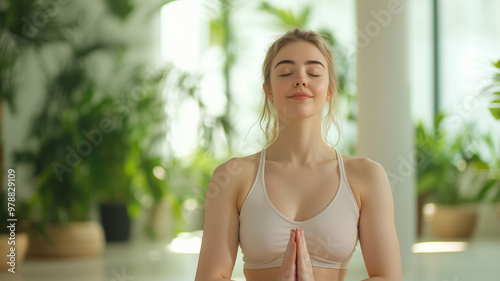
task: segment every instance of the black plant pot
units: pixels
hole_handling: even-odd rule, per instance
[[[128,214],[126,205],[114,204],[100,204],[100,210],[101,222],[105,233],[106,241],[109,242],[122,241],[126,241],[129,239],[131,222]]]

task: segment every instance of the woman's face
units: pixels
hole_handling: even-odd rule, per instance
[[[302,41],[287,44],[281,49],[271,63],[270,81],[270,85],[264,84],[264,90],[267,96],[274,104],[281,118],[291,119],[308,117],[318,114],[321,116],[321,112],[325,104],[329,100],[331,96],[329,92],[329,77],[326,60],[320,51],[313,43]]]

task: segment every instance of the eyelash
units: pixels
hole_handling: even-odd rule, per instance
[[[290,74],[285,74],[279,76],[281,77],[285,77],[290,75],[293,73],[288,73]],[[317,75],[309,74],[310,76],[315,77],[320,77],[320,75]]]

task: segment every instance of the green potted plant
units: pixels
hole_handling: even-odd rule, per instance
[[[84,71],[78,63],[73,63],[62,68],[49,85],[42,110],[37,114],[30,132],[30,142],[23,151],[19,151],[15,154],[15,158],[18,163],[26,163],[32,165],[34,175],[37,180],[37,185],[31,200],[34,210],[32,217],[32,223],[38,231],[33,233],[30,237],[31,241],[30,254],[42,256],[64,256],[97,255],[104,250],[104,234],[101,225],[91,217],[94,200],[95,188],[86,188],[81,185],[78,171],[85,156],[92,151],[92,140],[75,129],[73,119],[81,113],[75,110],[86,104],[86,98],[93,87],[83,75]]]
[[[58,19],[53,18],[40,30],[44,30],[56,23],[65,30],[47,38],[57,38],[59,44],[47,51],[53,51],[55,64],[61,60],[60,66],[54,71],[45,72],[47,82],[44,88],[44,101],[34,119],[25,148],[15,154],[16,162],[32,165],[37,184],[31,203],[34,207],[33,222],[40,235],[33,235],[37,245],[43,245],[43,249],[34,249],[32,253],[42,255],[74,255],[77,251],[59,249],[57,236],[66,237],[65,229],[74,234],[82,233],[70,248],[94,238],[92,247],[79,246],[79,249],[90,249],[82,255],[99,254],[104,249],[103,230],[100,223],[94,219],[93,213],[97,204],[119,205],[121,212],[137,214],[143,204],[138,198],[145,195],[162,196],[161,183],[151,181],[152,170],[145,170],[149,165],[157,160],[154,155],[154,143],[164,131],[156,125],[162,121],[163,103],[160,92],[166,71],[161,71],[146,78],[145,66],[126,68],[126,37],[119,39],[114,38],[116,34],[126,34],[126,32],[105,32],[106,23],[115,19],[111,15],[119,17],[118,29],[135,9],[128,0],[108,2],[107,11],[100,17],[99,32],[95,31],[95,23],[69,17]],[[105,79],[106,70],[109,65],[120,65]],[[91,227],[91,231],[73,230],[75,225],[85,225]],[[19,1],[20,8],[24,8],[38,1]],[[64,7],[73,12],[75,7],[69,4]],[[85,10],[77,4],[80,14],[85,14]],[[148,180],[141,182],[139,175]],[[9,2],[9,12],[13,4]],[[110,213],[105,209],[104,214]]]
[[[146,67],[135,67],[122,77],[120,85],[116,92],[124,94],[102,100],[84,112],[90,112],[74,122],[79,129],[88,128],[98,128],[103,120],[113,120],[113,127],[108,132],[101,132],[95,129],[94,134],[99,141],[94,150],[85,160],[79,170],[81,184],[89,188],[98,187],[95,196],[100,205],[100,216],[106,235],[106,241],[125,241],[129,238],[130,226],[130,217],[138,217],[142,204],[138,198],[148,195],[153,205],[164,196],[165,186],[153,178],[153,170],[161,161],[161,157],[155,156],[161,141],[165,139],[166,133],[164,123],[166,121],[165,100],[162,93],[167,75],[172,69],[161,70],[147,76]],[[120,72],[114,72],[114,77]]]
[[[32,214],[33,224],[39,235],[32,235],[36,245],[43,245],[46,255],[74,255],[76,251],[68,250],[50,251],[58,248],[56,236],[67,237],[63,230],[83,234],[80,239],[95,237],[94,247],[80,247],[91,249],[84,254],[99,254],[103,250],[102,228],[93,218],[92,214],[97,204],[120,205],[121,210],[137,215],[142,207],[148,205],[147,201],[154,205],[166,198],[177,209],[177,200],[166,191],[167,184],[153,175],[153,169],[163,162],[157,153],[154,143],[165,136],[161,126],[164,110],[160,90],[165,77],[170,69],[145,77],[145,67],[141,66],[130,69],[128,75],[115,69],[108,79],[102,79],[102,66],[116,62],[128,65],[123,60],[126,55],[124,44],[113,38],[117,31],[105,35],[102,31],[107,21],[100,22],[99,32],[95,32],[95,26],[89,28],[83,17],[77,19],[52,15],[46,25],[37,28],[37,35],[29,38],[22,38],[23,19],[43,10],[43,5],[60,4],[55,1],[44,1],[25,0],[21,1],[8,1],[7,6],[0,7],[1,22],[0,47],[0,84],[2,99],[11,101],[15,90],[13,79],[16,75],[13,53],[22,59],[20,51],[26,46],[46,47],[45,51],[53,51],[55,64],[61,59],[60,67],[54,73],[50,67],[44,72],[47,83],[43,86],[45,95],[40,111],[36,115],[24,149],[15,153],[15,162],[30,164],[37,182],[31,204],[35,210]],[[134,8],[128,0],[108,2],[108,12],[119,17],[124,23]],[[190,76],[180,73],[172,83],[179,87],[186,86]],[[71,230],[74,225],[86,225],[92,227],[91,236],[84,231]],[[181,92],[187,96],[195,93],[194,88],[189,85]],[[74,11],[75,6],[65,3],[57,7]],[[117,100],[125,100],[129,103],[117,104]],[[154,4],[160,6],[172,0]],[[59,43],[52,50],[52,42]],[[66,60],[62,59],[66,53],[70,54]],[[75,241],[75,245],[87,241]],[[122,110],[125,106],[128,112]]]
[[[35,27],[31,21],[36,15],[41,16],[46,16],[46,11],[44,8],[52,4],[55,0],[45,1],[44,2],[33,0],[23,0],[21,1],[3,1],[0,8],[0,170],[4,172],[4,136],[2,135],[4,108],[5,105],[12,116],[18,113],[17,100],[19,93],[19,78],[23,76],[23,66],[26,62],[26,58],[32,53],[38,52],[46,46],[63,40],[63,34],[67,29],[68,25],[61,25],[57,16],[52,14],[52,20],[46,22],[42,25]],[[0,172],[0,191],[4,185],[3,174]]]
[[[99,33],[85,32],[88,22],[79,21],[74,23],[71,18],[59,23],[68,26],[68,30],[63,35],[56,46],[48,45],[46,50],[53,53],[54,70],[44,72],[45,77],[44,94],[40,109],[35,115],[25,144],[22,150],[15,152],[15,162],[31,165],[37,183],[31,201],[33,208],[31,220],[35,230],[30,236],[31,241],[30,254],[46,256],[65,256],[98,255],[104,250],[104,235],[101,225],[92,216],[95,200],[96,187],[89,187],[81,184],[81,176],[82,162],[96,147],[95,139],[84,131],[80,130],[75,120],[85,121],[85,116],[109,104],[112,99],[108,97],[94,99],[94,93],[105,96],[105,92],[96,78],[95,69],[103,63],[103,58],[117,56],[123,49],[123,44]],[[107,131],[113,124],[109,122],[100,122],[98,129]],[[90,132],[96,127],[85,127]]]
[[[19,154],[19,159],[34,162],[45,168],[42,173],[47,175],[51,185],[42,184],[37,202],[46,209],[42,216],[59,223],[67,221],[85,221],[90,219],[90,214],[95,204],[100,204],[101,220],[108,241],[123,241],[128,239],[130,224],[129,213],[137,215],[142,205],[138,198],[149,193],[154,200],[161,199],[163,193],[161,184],[153,182],[150,177],[153,172],[150,166],[159,159],[153,157],[158,142],[165,134],[160,125],[164,122],[164,102],[162,96],[162,84],[168,71],[161,71],[149,77],[144,76],[145,71],[143,67],[137,67],[132,71],[133,77],[122,77],[128,83],[118,83],[124,88],[135,89],[136,98],[130,100],[130,91],[119,91],[122,95],[112,92],[104,91],[91,82],[59,99],[51,100],[51,103],[58,103],[71,96],[72,102],[65,106],[60,106],[58,112],[46,112],[51,106],[46,106],[38,118],[39,123],[34,126],[34,131],[46,138],[38,138],[40,149]],[[80,72],[72,70],[68,73],[78,73],[73,79],[86,82],[85,71]],[[78,82],[65,79],[55,79],[73,84]],[[67,194],[68,184],[75,194]],[[119,215],[109,218],[110,212]],[[65,147],[67,151],[61,152],[61,147]],[[125,102],[118,105],[117,100]],[[120,76],[116,71],[113,76]],[[48,204],[55,200],[56,204]],[[48,130],[50,135],[44,135]],[[58,211],[58,205],[63,205]]]
[[[132,193],[131,182],[131,174],[126,171],[126,165],[131,160],[133,151],[132,146],[128,139],[127,121],[114,117],[112,110],[114,102],[112,95],[108,94],[102,99],[92,99],[98,93],[93,89],[89,87],[87,94],[89,98],[87,103],[83,103],[78,106],[78,114],[73,115],[73,119],[68,121],[76,132],[84,132],[86,137],[92,145],[91,150],[74,170],[76,183],[83,189],[94,191],[92,198],[93,202],[99,205],[100,215],[100,221],[104,230],[106,241],[123,241],[129,239],[130,227],[130,221],[127,210],[127,203],[134,198]]]
[[[421,121],[417,126],[416,132],[418,157],[417,178],[417,190],[419,197],[424,197],[434,204],[434,210],[431,221],[431,227],[436,237],[452,239],[456,238],[467,239],[472,235],[477,218],[477,207],[479,187],[466,184],[467,176],[476,174],[480,170],[487,168],[487,164],[481,158],[472,145],[471,126],[464,126],[464,130],[457,133],[453,136],[444,129],[443,122],[446,116],[441,113],[436,119],[434,130],[428,130]]]

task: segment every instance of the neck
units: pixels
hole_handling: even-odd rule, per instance
[[[311,165],[315,163],[336,159],[335,151],[322,139],[321,124],[321,116],[312,116],[309,118],[287,120],[286,123],[280,121],[280,131],[276,141],[271,144],[266,150],[267,159],[288,164],[292,166],[301,167]]]

